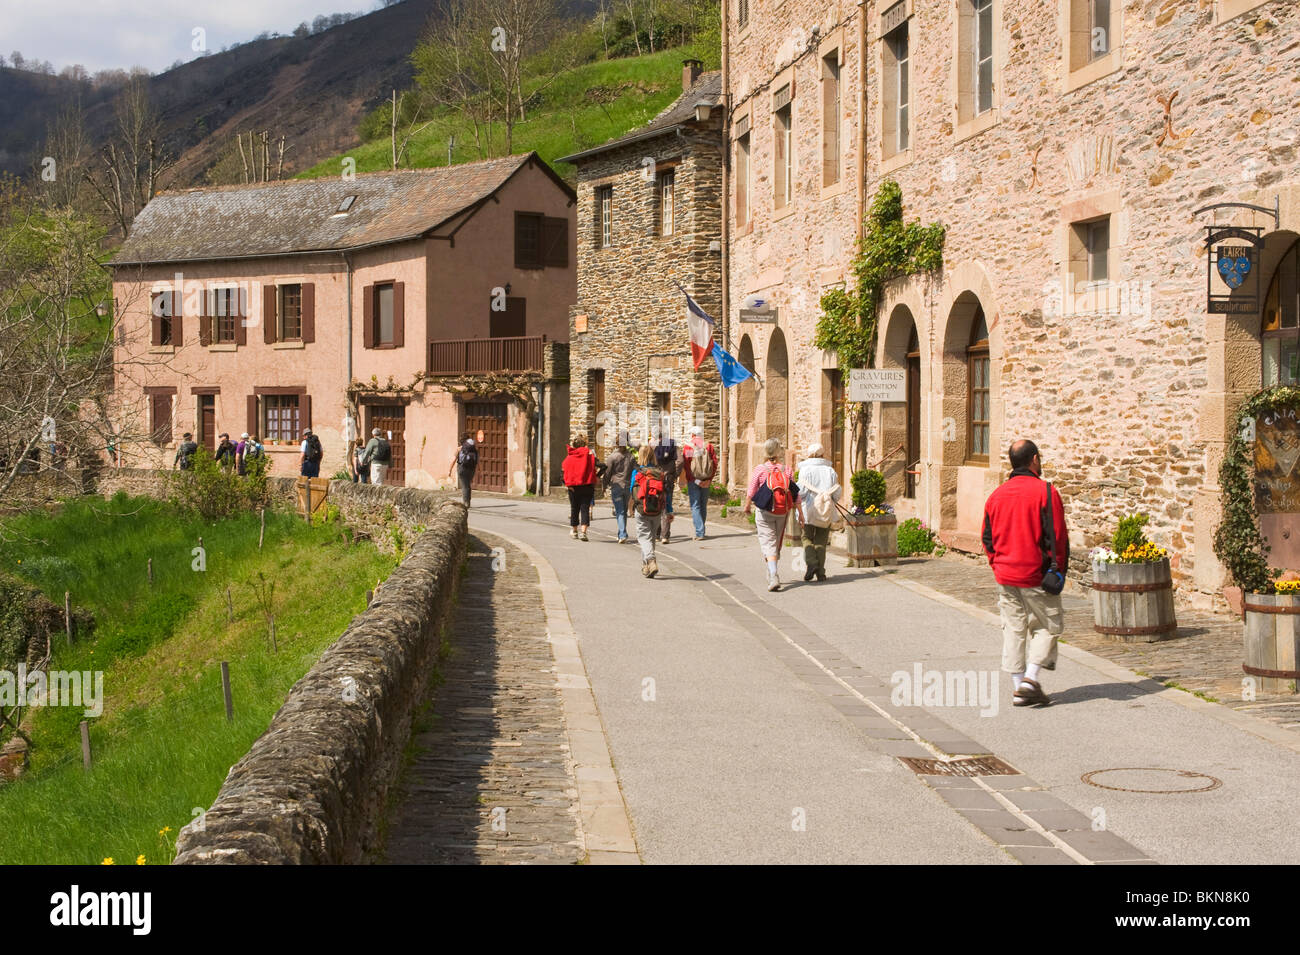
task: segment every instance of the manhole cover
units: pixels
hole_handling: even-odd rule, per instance
[[[1094,771],[1084,774],[1081,778],[1083,782],[1104,789],[1140,793],[1163,794],[1204,792],[1219,788],[1223,782],[1213,776],[1191,771],[1160,768],[1115,768]]]
[[[901,761],[919,775],[962,776],[968,777],[1010,775],[1019,774],[1017,770],[996,757],[985,756],[981,757],[957,759],[948,761],[936,759],[900,757]]]

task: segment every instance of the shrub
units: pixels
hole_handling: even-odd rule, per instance
[[[886,480],[881,472],[871,469],[863,469],[854,472],[851,478],[852,490],[852,500],[854,507],[864,510],[874,507],[878,507],[884,502],[887,491]]]
[[[899,556],[904,557],[922,553],[927,554],[933,554],[937,544],[933,531],[924,524],[917,518],[909,518],[900,524],[897,531],[897,547]]]
[[[1113,536],[1111,549],[1117,554],[1123,555],[1130,546],[1140,548],[1148,542],[1142,529],[1148,522],[1149,517],[1144,513],[1135,513],[1122,517]]]
[[[222,467],[205,447],[200,447],[193,457],[192,470],[170,473],[169,501],[184,512],[198,515],[207,520],[215,520],[231,516],[239,512],[266,506],[269,500],[267,476],[268,458],[253,458],[249,463],[248,474],[243,476]]]

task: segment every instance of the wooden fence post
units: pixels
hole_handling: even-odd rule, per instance
[[[233,608],[231,592],[231,588],[229,584],[226,589],[226,593],[228,609],[228,622],[233,622]]]
[[[265,508],[259,508],[260,520],[260,524],[258,548],[262,550],[265,528]]]
[[[149,558],[147,565],[148,581],[151,586],[154,580],[152,561],[152,558]]]
[[[73,638],[73,628],[70,603],[70,592],[65,590],[65,625],[68,645],[71,645]]]
[[[233,721],[233,703],[231,689],[229,669],[229,665],[227,661],[222,661],[220,665],[221,671],[222,685],[225,707],[227,722]]]
[[[83,760],[83,768],[88,771],[91,766],[91,751],[88,724],[88,721],[84,720],[80,722],[80,728],[81,744]]]

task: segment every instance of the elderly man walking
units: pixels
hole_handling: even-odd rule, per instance
[[[1059,637],[1063,629],[1063,613],[1060,595],[1064,570],[1068,566],[1069,544],[1062,499],[1056,489],[1042,480],[1039,450],[1031,440],[1016,440],[1009,449],[1011,476],[992,493],[986,503],[983,527],[983,544],[999,588],[999,607],[1003,628],[1003,669],[1012,675],[1015,706],[1050,704],[1039,683],[1041,670],[1055,670]]]
[[[801,541],[804,551],[806,569],[803,580],[811,581],[815,575],[819,582],[826,580],[825,557],[831,526],[837,515],[836,505],[841,497],[842,489],[831,461],[825,458],[823,446],[815,442],[806,449],[805,456],[798,469],[800,493],[799,510],[802,528]]]

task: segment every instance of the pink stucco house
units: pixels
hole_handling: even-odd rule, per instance
[[[550,482],[562,459],[568,415],[567,313],[576,299],[575,194],[535,153],[448,167],[160,193],[144,208],[112,263],[119,329],[114,394],[129,463],[169,467],[183,431],[212,448],[220,432],[257,434],[265,440],[277,474],[296,474],[301,430],[311,426],[325,445],[322,477],[346,468],[349,442],[376,427],[393,432],[392,482],[425,488],[449,485],[448,472],[461,432],[483,433],[477,488],[515,492]]]

